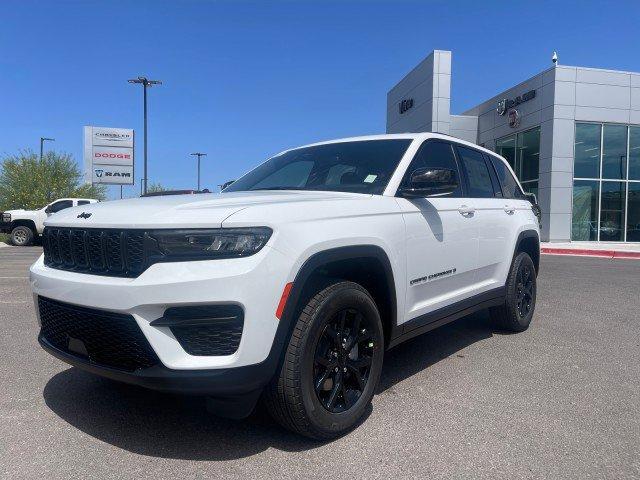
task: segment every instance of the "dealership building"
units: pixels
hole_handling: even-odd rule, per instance
[[[387,93],[387,133],[432,131],[447,134],[467,140],[497,152],[508,160],[519,178],[525,190],[536,194],[542,211],[542,241],[577,241],[640,242],[640,73],[556,65],[488,99],[460,114],[452,114],[450,108],[452,64],[452,52],[436,50],[421,62]]]

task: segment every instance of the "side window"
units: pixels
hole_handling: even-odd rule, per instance
[[[457,146],[458,150],[467,177],[469,189],[468,197],[473,198],[494,198],[494,190],[490,175],[482,153],[478,151],[461,146]]]
[[[516,181],[511,173],[508,169],[503,161],[495,157],[489,156],[503,190],[503,194],[505,198],[523,198],[523,195]]]
[[[484,153],[483,155],[490,175],[493,186],[495,196],[502,198],[503,196],[501,185],[498,179],[495,171],[491,163],[489,154]]]
[[[91,203],[87,200],[79,200],[77,204],[79,205],[77,206],[84,205]]]
[[[48,209],[49,213],[55,213],[64,209],[69,208],[73,206],[73,202],[70,200],[61,200],[50,205]]]
[[[422,168],[447,168],[455,171],[459,182],[458,188],[446,197],[462,197],[462,188],[461,184],[462,180],[453,149],[453,147],[450,143],[430,140],[427,140],[420,148],[410,165],[403,179],[402,184],[405,185],[408,183],[411,173],[417,169]]]

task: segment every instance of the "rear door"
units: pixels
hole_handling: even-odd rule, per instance
[[[489,161],[481,151],[466,146],[458,145],[457,149],[461,163],[466,175],[469,196],[475,207],[478,232],[478,262],[475,279],[478,293],[486,291],[501,285],[500,278],[505,257],[512,258],[509,252],[509,226],[515,211],[515,206],[503,198],[497,178]]]
[[[492,166],[501,189],[503,209],[503,220],[507,233],[507,251],[503,259],[503,265],[498,270],[495,275],[498,279],[498,283],[504,284],[511,265],[513,250],[518,236],[523,225],[527,225],[532,223],[532,213],[531,204],[524,194],[514,176],[504,161],[492,155],[486,155],[491,166]]]
[[[478,252],[478,232],[473,203],[465,195],[465,187],[453,146],[450,142],[433,139],[429,139],[420,148],[405,174],[402,185],[406,184],[411,173],[418,168],[441,167],[455,170],[461,182],[456,192],[442,196],[422,198],[397,198],[402,211],[406,227],[406,247],[407,281],[405,322],[471,296],[475,291],[475,274]]]

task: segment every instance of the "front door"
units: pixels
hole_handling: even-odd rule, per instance
[[[475,291],[475,272],[478,254],[478,229],[473,202],[464,195],[464,187],[461,183],[456,191],[448,195],[424,198],[398,198],[406,226],[406,260],[407,264],[406,307],[404,323],[466,298],[473,295]],[[407,182],[411,172],[419,168],[439,167],[453,169],[458,173],[458,179],[463,182],[451,142],[429,139],[422,145],[409,167],[403,180],[403,186]]]

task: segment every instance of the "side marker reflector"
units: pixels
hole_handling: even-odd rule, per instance
[[[276,312],[276,317],[280,320],[282,316],[285,307],[291,290],[294,282],[288,282],[285,286],[279,303]]]

